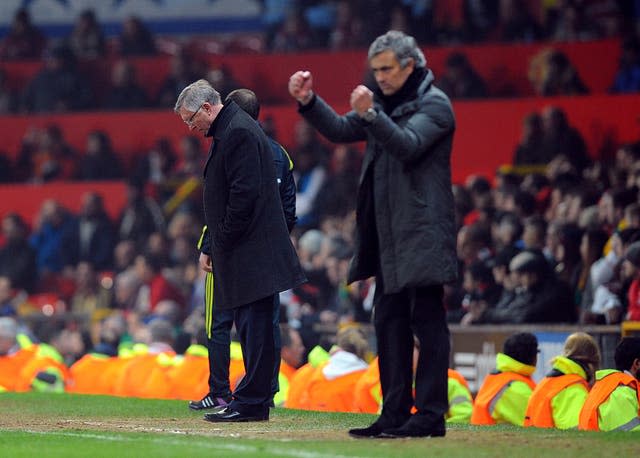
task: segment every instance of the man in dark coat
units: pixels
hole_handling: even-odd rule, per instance
[[[234,310],[234,319],[242,347],[246,374],[233,393],[233,401],[223,410],[205,415],[206,420],[216,422],[268,420],[271,395],[271,380],[275,359],[272,319],[275,294],[301,284],[305,279],[288,233],[277,187],[270,143],[258,124],[233,102],[223,105],[218,92],[205,80],[198,80],[185,88],[178,97],[174,110],[189,127],[213,138],[204,170],[204,189],[203,193],[205,220],[208,228],[211,256],[201,253],[200,262],[202,269],[213,273],[215,289],[210,281],[206,287],[213,288],[215,307]]]
[[[447,383],[450,344],[443,303],[443,284],[455,280],[457,276],[455,245],[454,204],[451,186],[450,158],[455,122],[451,104],[446,95],[432,84],[434,77],[414,39],[400,32],[391,31],[375,39],[369,49],[369,63],[377,84],[373,92],[364,86],[358,86],[351,94],[351,112],[341,117],[312,91],[312,75],[307,71],[298,71],[290,77],[289,91],[298,101],[300,114],[330,140],[336,142],[368,141],[358,188],[356,246],[349,273],[349,282],[376,276],[374,320],[378,349],[383,405],[379,419],[367,428],[351,429],[350,434],[355,437],[381,437],[443,436],[445,432],[444,414],[448,410]],[[419,340],[421,350],[415,376],[415,400],[412,394],[412,358],[414,333]],[[413,404],[418,411],[411,415]]]
[[[209,409],[213,411],[221,410],[231,401],[231,390],[229,376],[231,331],[235,312],[231,309],[214,308],[212,293],[208,288],[205,292],[205,316],[209,365],[209,391],[201,400],[189,402],[189,408],[196,410]],[[288,231],[291,232],[296,223],[296,187],[292,171],[293,163],[284,148],[272,138],[267,137],[270,143],[273,161],[276,168],[276,178],[281,203]],[[254,92],[243,87],[232,92],[225,98],[225,104],[234,102],[257,122],[260,109],[260,104]],[[274,396],[279,392],[280,353],[281,349],[280,332],[280,298],[276,294],[273,312],[273,325],[275,352],[275,358],[271,392]],[[206,255],[210,255],[209,232],[205,225],[197,249]],[[212,281],[213,273],[207,273],[207,282]]]

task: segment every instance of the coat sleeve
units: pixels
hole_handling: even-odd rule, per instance
[[[227,136],[228,142],[225,146],[225,172],[229,189],[229,194],[224,216],[216,228],[209,228],[213,233],[212,242],[215,248],[225,251],[233,247],[245,232],[253,217],[255,206],[260,194],[262,177],[259,148],[260,141],[247,129],[236,129]]]
[[[323,99],[316,95],[308,105],[299,107],[299,113],[329,141],[337,143],[346,143],[359,141],[363,141],[367,138],[363,123],[357,114],[352,111],[343,116],[338,115]]]
[[[453,131],[455,127],[453,113],[449,104],[445,99],[438,97],[432,97],[428,99],[427,104],[410,117],[406,125],[401,126],[397,124],[383,112],[379,112],[373,123],[366,127],[369,132],[382,146],[383,151],[392,155],[402,162],[410,163],[420,159],[429,153],[438,142]]]

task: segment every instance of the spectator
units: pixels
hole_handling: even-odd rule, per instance
[[[601,37],[601,33],[596,24],[592,22],[586,14],[586,8],[578,2],[566,1],[568,2],[560,2],[560,8],[555,26],[551,34],[551,38],[556,41],[587,41],[597,39]]]
[[[627,248],[624,260],[622,266],[622,273],[623,277],[631,281],[627,296],[628,309],[625,318],[626,320],[635,321],[640,321],[640,242],[634,242]]]
[[[137,310],[143,314],[152,313],[160,302],[166,300],[177,301],[183,308],[185,301],[179,289],[168,280],[163,273],[166,266],[166,261],[160,256],[151,254],[137,256],[135,263],[135,271],[143,286],[140,291],[138,297],[138,301],[136,305]]]
[[[444,74],[439,81],[439,86],[451,99],[464,99],[481,98],[486,96],[487,92],[485,84],[481,77],[477,74],[464,54],[458,52],[454,52],[447,57]]]
[[[10,182],[15,180],[16,178],[13,173],[13,168],[11,162],[7,156],[4,152],[0,151],[0,184]]]
[[[581,261],[581,270],[580,275],[575,293],[581,305],[581,310],[584,310],[586,305],[590,305],[593,301],[593,297],[594,291],[592,286],[592,282],[590,274],[591,268],[596,261],[602,256],[603,250],[608,238],[607,232],[597,227],[588,229],[582,234],[580,249]],[[583,321],[581,315],[580,322]]]
[[[91,90],[86,79],[76,68],[76,60],[71,50],[67,47],[59,45],[45,53],[44,66],[27,85],[23,97],[23,109],[28,112],[62,112],[85,109],[90,107],[92,103]]]
[[[136,244],[133,240],[124,239],[117,243],[114,250],[114,263],[113,268],[115,273],[123,272],[132,267],[137,255]]]
[[[591,161],[587,153],[587,149],[584,140],[578,130],[570,126],[565,113],[561,108],[550,106],[543,110],[544,142],[544,149],[552,158],[561,155],[565,156],[579,174],[589,165]]]
[[[25,222],[18,214],[10,213],[3,218],[2,223],[2,233],[5,239],[5,244],[0,250],[0,275],[9,278],[13,287],[17,289],[23,289],[31,293],[36,282],[36,260],[35,253],[29,244],[27,239],[28,233],[28,228]]]
[[[121,56],[148,56],[156,54],[156,47],[154,38],[149,29],[145,26],[140,18],[136,16],[131,16],[126,18],[122,25],[122,32],[118,38],[119,52]]]
[[[17,112],[18,102],[15,91],[10,88],[7,83],[7,75],[5,70],[0,68],[0,115],[4,115],[12,113]]]
[[[318,226],[318,215],[314,203],[326,179],[327,172],[324,162],[329,155],[326,148],[320,141],[314,129],[308,122],[301,120],[295,126],[295,144],[291,149],[296,166],[294,176],[297,187],[296,200],[296,214],[298,218],[298,226],[303,229]]]
[[[183,180],[191,177],[199,179],[202,173],[202,168],[205,157],[204,157],[200,141],[196,136],[186,135],[180,141],[180,157],[178,163],[172,176],[173,179]]]
[[[351,146],[341,144],[336,146],[331,156],[331,160],[329,166],[328,175],[313,204],[318,213],[318,218],[320,222],[326,217],[333,217],[344,218],[347,214],[355,209],[355,205],[352,198],[357,191],[358,179],[360,167],[360,154]]]
[[[634,40],[627,40],[622,43],[621,48],[621,54],[618,69],[612,86],[609,92],[616,93],[629,93],[640,92],[640,44]]]
[[[81,261],[89,262],[96,270],[106,270],[111,267],[114,247],[114,238],[113,227],[105,210],[102,196],[94,192],[88,192],[82,196],[82,204],[76,226],[70,235],[72,242],[69,248],[64,255],[67,265],[74,265]]]
[[[55,124],[51,124],[41,131],[34,131],[33,135],[27,136],[24,143],[18,159],[18,169],[24,171],[26,179],[36,182],[50,181],[54,179],[70,179],[74,174],[76,155],[75,151],[69,146],[64,137],[62,130]]]
[[[158,205],[152,198],[145,196],[144,189],[144,183],[135,179],[131,179],[127,185],[127,202],[120,215],[118,226],[118,233],[121,240],[129,239],[134,241],[140,246],[145,243],[149,235],[156,231],[163,231],[165,226],[165,220],[161,210]]]
[[[20,8],[16,12],[8,33],[4,39],[0,46],[0,57],[10,60],[25,59],[33,59],[40,58],[46,42],[45,37],[37,27],[35,27],[31,21],[30,14],[26,8]]]
[[[527,115],[523,121],[523,126],[522,137],[514,152],[513,160],[513,164],[518,166],[529,165],[546,165],[551,158],[548,153],[544,148],[543,135],[544,134],[542,117],[536,112]]]
[[[91,9],[85,9],[76,20],[74,27],[70,35],[67,39],[68,44],[75,56],[80,59],[95,59],[104,56],[106,48],[104,35],[100,26],[97,21],[94,11]]]
[[[90,181],[111,180],[120,179],[123,177],[121,165],[119,160],[112,150],[110,138],[106,132],[102,131],[92,131],[87,138],[87,151],[82,157],[79,164],[76,177],[81,180]]]
[[[280,53],[297,52],[307,50],[314,46],[314,38],[309,32],[309,25],[301,12],[294,9],[287,14],[283,23],[279,26],[274,35],[272,43],[272,51]]]
[[[139,180],[143,182],[148,182],[160,186],[165,185],[167,178],[173,174],[176,161],[176,155],[170,140],[166,137],[159,137],[150,151],[139,160],[135,173]],[[163,200],[161,195],[161,201]]]
[[[471,424],[476,425],[510,424],[523,426],[528,402],[536,383],[530,378],[535,371],[537,361],[538,345],[537,337],[530,333],[524,332],[512,335],[504,343],[503,352],[496,355],[496,370],[485,378],[476,397],[471,418]]]
[[[61,273],[65,264],[66,254],[74,249],[72,245],[72,234],[76,223],[75,217],[66,210],[57,201],[50,199],[43,202],[43,203],[35,225],[35,229],[30,239],[30,243],[36,254],[36,259],[37,271],[41,276],[53,273]]]
[[[206,80],[219,91],[223,100],[233,91],[240,88],[240,84],[235,80],[229,67],[225,65],[211,67],[207,74]]]
[[[173,105],[180,92],[189,84],[199,78],[196,74],[194,62],[183,48],[176,55],[172,56],[170,63],[170,70],[159,91],[156,100],[157,106],[165,108]]]
[[[602,324],[609,323],[618,323],[623,315],[621,298],[625,296],[621,294],[622,286],[619,275],[620,264],[624,259],[626,248],[638,239],[639,231],[632,228],[614,232],[611,238],[610,250],[605,256],[594,262],[591,268],[589,280],[593,294],[588,296],[593,300],[589,303],[583,300],[581,322]]]
[[[534,41],[539,40],[542,35],[542,31],[541,27],[531,13],[529,9],[530,3],[522,0],[507,0],[501,2],[500,14],[501,18],[500,37],[502,41],[513,42],[523,42],[528,43]]]
[[[127,61],[119,60],[113,67],[111,77],[111,88],[105,102],[105,107],[114,110],[140,109],[149,106],[149,102],[148,97],[144,90],[137,84],[136,80],[135,67]]]
[[[336,19],[334,27],[329,34],[329,48],[333,50],[342,50],[366,46],[367,39],[364,35],[362,16],[355,11],[355,4],[347,0],[341,0],[336,5]]]
[[[7,277],[0,274],[0,318],[5,317],[15,317],[17,314],[16,306],[14,303],[14,293],[11,280]],[[0,350],[0,357],[2,356],[2,352]],[[0,336],[0,340],[3,338]]]
[[[111,303],[111,297],[110,290],[102,287],[98,280],[98,276],[94,268],[90,262],[82,261],[77,264],[75,271],[75,282],[76,288],[70,302],[71,312],[75,315],[81,316],[89,320],[93,323],[100,319],[109,312]]]
[[[465,317],[465,322],[492,323],[572,323],[576,321],[576,309],[568,286],[557,279],[550,270],[542,254],[526,251],[515,256],[510,262],[509,269],[517,282],[516,293],[512,300],[506,303],[500,303],[492,309],[482,305],[469,310],[470,317]]]

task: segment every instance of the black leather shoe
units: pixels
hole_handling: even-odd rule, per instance
[[[190,401],[188,405],[190,409],[195,410],[205,410],[210,409],[214,412],[217,412],[226,408],[231,401],[231,397],[215,397],[210,394],[208,394],[198,401]]]
[[[440,425],[428,427],[422,427],[410,421],[397,428],[392,428],[386,429],[377,437],[382,438],[399,438],[422,437],[444,437],[446,433],[446,429],[444,425]]]
[[[264,414],[245,414],[227,407],[226,408],[216,413],[208,413],[204,415],[204,420],[212,422],[248,422],[269,421],[269,415],[268,411]]]
[[[380,436],[385,429],[376,422],[368,427],[364,428],[353,428],[348,431],[349,436],[356,438],[375,438]]]

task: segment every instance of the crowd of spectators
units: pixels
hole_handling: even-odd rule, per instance
[[[612,93],[637,92],[640,88],[640,60],[637,13],[624,2],[606,1],[563,1],[540,5],[536,2],[519,0],[501,1],[425,2],[408,0],[395,2],[344,0],[337,2],[265,2],[264,23],[263,51],[284,52],[303,52],[307,50],[365,48],[374,37],[391,28],[407,32],[426,44],[444,45],[487,42],[527,43],[543,40],[551,44],[531,61],[528,73],[534,93],[543,96],[585,94],[589,92],[568,56],[553,47],[553,43],[589,40],[612,37],[621,38],[621,56],[618,71],[610,86]],[[31,20],[27,9],[21,9],[16,12],[10,31],[0,42],[0,60],[42,59],[43,66],[21,91],[9,90],[5,75],[0,68],[0,113],[56,112],[89,109],[140,109],[169,106],[187,82],[206,77],[225,94],[238,87],[231,69],[215,65],[211,69],[197,57],[199,47],[189,46],[189,39],[179,38],[164,46],[139,17],[131,16],[124,20],[116,37],[105,37],[99,20],[91,9],[81,12],[67,38],[49,40]],[[438,81],[452,98],[475,98],[488,96],[487,84],[462,52],[452,52]],[[170,55],[170,69],[158,91],[151,93],[137,79],[134,67],[128,59],[157,54]],[[100,61],[109,58],[110,84],[96,76],[87,63]],[[208,41],[207,36],[193,39]]]

